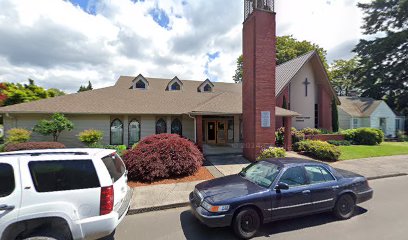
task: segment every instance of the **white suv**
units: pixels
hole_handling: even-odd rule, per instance
[[[120,157],[113,150],[99,149],[53,149],[13,152],[0,154],[0,240],[21,239],[97,239],[110,235],[125,216],[129,208],[132,192],[127,183],[127,172],[124,164]]]

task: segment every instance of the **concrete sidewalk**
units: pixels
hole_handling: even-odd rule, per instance
[[[348,160],[337,162],[331,164],[333,167],[351,171],[358,173],[370,179],[375,178],[387,177],[387,176],[408,174],[408,155],[399,155],[397,156],[389,156],[370,158],[358,159],[352,160]]]
[[[151,211],[166,209],[176,207],[180,207],[188,205],[188,201],[189,193],[194,190],[195,185],[203,181],[147,186],[134,188],[131,206],[129,214],[133,214]],[[331,165],[336,168],[339,168],[355,172],[363,175],[371,179],[376,178],[380,178],[399,175],[404,175],[408,174],[408,155],[402,155],[400,156],[392,156],[361,159],[350,160],[333,163]],[[241,156],[218,156],[207,157],[207,159],[214,164],[214,167],[218,169],[220,173],[228,175],[237,173],[245,166],[249,163]]]

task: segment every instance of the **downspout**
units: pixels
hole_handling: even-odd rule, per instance
[[[189,112],[188,115],[188,116],[193,119],[194,119],[194,140],[196,144],[197,142],[197,135],[196,122],[196,118],[191,116]]]

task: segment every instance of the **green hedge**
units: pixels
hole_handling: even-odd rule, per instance
[[[333,145],[338,146],[350,146],[351,144],[351,142],[347,140],[328,140],[327,142]]]
[[[353,129],[345,130],[341,132],[345,137],[346,140],[350,141],[354,144],[359,145],[374,145],[381,144],[384,140],[384,134],[381,129],[371,128],[356,128],[358,129]]]
[[[266,149],[265,149],[261,152],[260,157],[259,155],[257,159],[258,161],[260,160],[272,158],[284,158],[286,155],[286,153],[285,149],[276,147],[270,147]]]
[[[296,143],[305,139],[305,135],[303,132],[299,131],[292,127],[291,129],[292,143],[292,144]],[[275,132],[276,140],[275,144],[280,147],[284,145],[284,135],[285,129],[286,128],[282,127]]]
[[[338,147],[331,144],[327,142],[312,140],[306,140],[297,143],[293,145],[293,149],[298,152],[302,152],[314,158],[321,160],[325,160],[334,161],[338,160],[341,154],[340,150]]]

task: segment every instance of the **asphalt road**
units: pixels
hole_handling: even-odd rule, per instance
[[[404,240],[408,239],[408,177],[395,177],[370,181],[370,186],[375,190],[374,197],[371,201],[362,204],[358,207],[356,216],[347,221],[338,221],[329,213],[320,214],[306,217],[271,223],[264,225],[255,239],[263,239],[270,238],[276,240],[282,239],[289,240],[321,240],[325,239],[336,240],[346,240],[350,239],[357,240]],[[168,210],[127,216],[116,231],[114,238],[120,240],[135,239],[139,240],[172,239],[235,239],[231,228],[212,229],[200,224],[190,213],[188,207]]]

